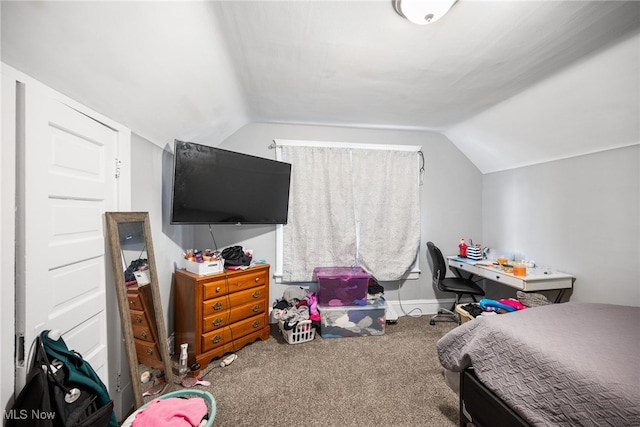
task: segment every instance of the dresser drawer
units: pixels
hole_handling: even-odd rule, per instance
[[[230,316],[230,312],[228,309],[227,311],[216,313],[209,316],[203,317],[202,324],[202,332],[206,333],[225,326],[231,323]]]
[[[216,329],[215,331],[204,334],[201,337],[201,351],[206,352],[212,350],[225,344],[232,341],[230,328],[227,326],[222,328]]]
[[[219,275],[203,284],[203,300],[214,298],[228,293],[232,293],[252,288],[258,286],[263,286],[268,284],[268,269],[257,269],[255,270],[249,270],[231,273],[227,275]]]
[[[202,327],[203,333],[209,332],[216,329],[249,317],[265,312],[266,308],[266,300],[262,299],[261,300],[238,306],[233,306],[232,310],[214,314],[203,318],[203,323]]]
[[[227,282],[226,278],[222,277],[214,280],[203,285],[203,300],[206,300],[228,294]]]
[[[263,313],[262,314],[234,323],[229,326],[223,327],[202,335],[201,340],[201,347],[203,352],[211,350],[244,336],[261,329],[265,327],[266,323],[266,317]]]
[[[237,322],[230,326],[232,330],[233,335],[234,339],[241,337],[262,329],[269,325],[267,323],[267,317],[263,314],[261,314],[256,316]]]
[[[263,286],[268,283],[268,279],[267,272],[263,270],[258,270],[254,271],[248,270],[244,273],[246,274],[231,276],[228,280],[228,292],[231,293],[241,291],[258,286]]]
[[[222,313],[230,309],[241,305],[263,301],[268,298],[266,286],[260,286],[255,288],[250,289],[207,300],[202,303],[202,311],[204,317],[218,313]]]
[[[131,291],[127,292],[127,296],[129,307],[130,309],[135,310],[143,311],[145,309],[144,308],[140,294],[136,291],[134,292]]]
[[[161,361],[161,356],[155,343],[138,340],[135,340],[136,352],[139,360],[146,359]]]
[[[153,334],[150,328],[145,326],[141,326],[134,324],[132,325],[134,338],[144,341],[151,342],[155,342],[155,339]]]
[[[130,316],[133,327],[138,326],[146,328],[149,328],[149,324],[145,312],[137,310],[130,310]]]

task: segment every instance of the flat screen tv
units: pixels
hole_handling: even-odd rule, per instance
[[[291,167],[289,163],[277,161],[194,143],[176,140],[174,144],[174,159],[171,216],[171,224],[220,224],[224,223],[243,224],[287,224]]]

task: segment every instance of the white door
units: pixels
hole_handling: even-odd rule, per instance
[[[23,334],[25,358],[27,362],[30,344],[41,331],[48,329],[59,329],[67,345],[81,354],[92,366],[108,387],[107,326],[105,284],[106,279],[104,225],[104,211],[117,210],[117,188],[115,164],[119,140],[122,136],[119,130],[109,127],[63,103],[64,99],[37,85],[26,85],[24,92],[23,124],[18,126],[22,133],[18,138],[17,168],[18,198],[16,316],[18,334]],[[16,390],[22,387],[28,366],[18,367],[16,374]]]

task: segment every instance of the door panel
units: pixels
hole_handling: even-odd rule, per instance
[[[105,253],[103,213],[116,207],[116,176],[112,173],[118,145],[118,132],[64,104],[46,90],[28,85],[25,94],[25,140],[21,179],[24,183],[24,196],[21,208],[24,215],[24,280],[18,285],[24,287],[24,300],[18,302],[16,309],[24,322],[25,345],[29,345],[42,330],[58,328],[69,347],[80,352],[108,385]]]
[[[76,262],[82,259],[88,259],[104,256],[104,240],[102,228],[102,215],[104,211],[103,203],[93,201],[52,198],[48,202],[51,225],[49,239],[49,255],[47,259],[49,268],[53,269]]]

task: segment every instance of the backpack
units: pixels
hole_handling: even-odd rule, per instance
[[[221,256],[224,260],[224,267],[226,268],[230,266],[250,266],[252,258],[246,254],[241,246],[234,246],[226,248],[222,251]]]
[[[56,340],[48,338],[49,331],[43,331],[34,341],[35,352],[27,375],[26,384],[17,397],[13,406],[6,416],[6,427],[118,427],[112,403],[106,388],[89,363],[85,361],[79,353],[69,349],[61,337]]]

